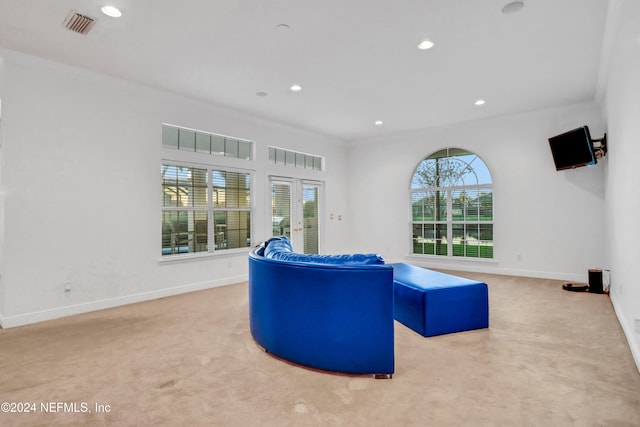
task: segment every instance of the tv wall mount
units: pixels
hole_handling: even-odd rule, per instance
[[[603,158],[606,155],[607,151],[607,143],[606,132],[603,137],[599,139],[591,139],[591,141],[593,152],[596,158],[599,159]]]

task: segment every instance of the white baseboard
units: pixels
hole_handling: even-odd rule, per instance
[[[622,328],[626,338],[638,370],[640,373],[640,347],[638,347],[637,341],[634,335],[633,325],[628,325],[625,321],[625,317],[621,307],[618,304],[615,297],[610,297],[611,301],[614,308],[615,313]]]
[[[535,278],[566,281],[575,282],[586,282],[587,278],[585,274],[575,274],[555,272],[538,271],[534,271],[514,269],[499,269],[492,272],[501,275],[515,276]],[[487,270],[486,273],[491,273],[491,270]]]
[[[129,295],[77,304],[45,310],[21,314],[13,316],[4,316],[0,311],[0,327],[4,329],[16,327],[69,316],[95,311],[172,296],[237,283],[248,281],[248,275],[241,275],[220,280],[203,282]]]
[[[427,257],[410,255],[403,259],[385,260],[385,263],[404,262],[425,268],[441,269],[448,270],[471,272],[524,277],[547,279],[576,282],[585,282],[587,278],[586,274],[576,274],[534,270],[502,268],[496,266],[496,261],[492,260],[475,260],[471,261],[467,260],[434,259]]]

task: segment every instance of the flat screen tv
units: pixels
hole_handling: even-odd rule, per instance
[[[593,142],[591,138],[588,126],[583,126],[553,137],[548,139],[556,168],[557,171],[586,166],[595,165],[597,161],[593,146]]]

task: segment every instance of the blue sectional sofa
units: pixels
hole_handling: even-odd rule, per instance
[[[341,255],[310,255],[294,253],[286,236],[271,239],[261,246],[252,250],[249,255],[249,304],[251,333],[256,342],[267,351],[279,357],[311,368],[354,374],[370,374],[390,378],[394,371],[393,267],[385,264],[380,256],[371,254]]]

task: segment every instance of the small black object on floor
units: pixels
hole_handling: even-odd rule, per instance
[[[567,291],[578,292],[585,292],[589,291],[589,286],[587,285],[579,284],[581,285],[576,285],[572,283],[564,283],[562,286],[563,289]]]
[[[603,287],[603,283],[602,270],[598,269],[589,269],[588,272],[589,281],[588,284],[584,283],[574,283],[566,282],[562,284],[562,288],[567,291],[578,292],[588,292],[592,293],[601,294],[605,293]]]

